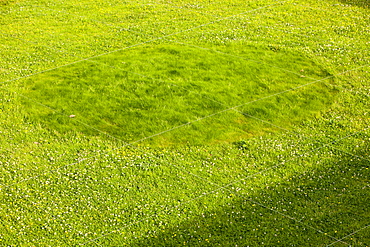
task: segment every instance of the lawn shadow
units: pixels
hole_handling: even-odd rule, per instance
[[[353,5],[356,6],[364,8],[369,8],[370,6],[370,2],[367,0],[338,0],[341,2],[345,4]]]
[[[194,216],[191,220],[180,222],[175,226],[145,234],[149,236],[129,244],[133,246],[327,246],[370,223],[370,211],[367,206],[367,198],[370,198],[370,193],[368,181],[370,164],[368,160],[358,158],[333,149],[332,152],[336,152],[336,156],[319,167],[304,173],[297,174],[274,185],[268,184],[268,190],[264,189],[254,193],[240,191],[235,199],[231,199],[222,205],[219,210],[205,212],[201,215]],[[362,244],[369,243],[370,239],[359,232],[359,233],[343,240],[351,244],[362,246]],[[369,147],[359,151],[355,155],[367,158]]]

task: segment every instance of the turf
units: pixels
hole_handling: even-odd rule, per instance
[[[370,152],[369,121],[369,4],[365,1],[330,0],[326,1],[190,1],[73,1],[16,0],[0,2],[0,79],[0,213],[0,245],[9,246],[317,246],[368,246],[370,242],[370,214],[368,209]]]
[[[316,79],[330,75],[311,61],[301,56],[284,52],[276,52],[259,48],[238,46],[227,47],[227,49],[244,49],[242,58],[228,57],[217,53],[179,45],[159,45],[152,47],[146,46],[116,53],[54,70],[19,81],[18,93],[24,97],[23,103],[26,110],[25,115],[33,121],[61,132],[74,130],[87,134],[101,134],[102,131],[126,142],[133,142],[178,126],[190,123],[217,113],[216,120],[206,124],[201,124],[187,134],[167,136],[161,140],[160,145],[203,144],[213,142],[236,141],[248,135],[261,134],[261,126],[254,123],[238,112],[229,109],[236,106],[235,110],[287,126],[293,123],[309,117],[331,104],[335,91],[332,87],[321,83],[311,86],[309,90],[301,89],[296,92],[277,96],[272,100],[268,99],[255,103],[256,101],[287,90],[298,88]],[[288,61],[296,61],[293,72],[281,70]],[[272,65],[251,60],[255,57]],[[73,114],[78,122],[68,119]],[[29,99],[38,99],[36,103]],[[212,133],[206,137],[203,133]],[[152,145],[158,145],[156,140]]]

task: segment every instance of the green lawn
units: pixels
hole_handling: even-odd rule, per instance
[[[0,0],[0,189],[0,246],[320,246],[370,246],[369,178],[370,155],[369,111],[370,107],[369,42],[370,14],[367,0],[289,1],[236,0],[214,1],[209,0],[143,1],[90,1]]]

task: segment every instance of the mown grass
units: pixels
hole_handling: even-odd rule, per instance
[[[287,126],[309,117],[331,104],[335,91],[332,87],[319,82],[308,90],[301,89],[296,92],[277,96],[270,102],[262,101],[251,105],[252,102],[271,95],[307,84],[312,80],[328,76],[328,72],[301,56],[284,52],[277,52],[255,48],[238,46],[248,55],[238,59],[213,52],[180,46],[157,45],[153,47],[142,47],[112,54],[38,75],[19,81],[19,94],[24,96],[25,114],[34,122],[40,122],[49,128],[64,132],[74,130],[89,134],[100,134],[96,129],[103,131],[127,142],[132,142],[228,109],[239,105],[242,112]],[[211,142],[236,141],[255,132],[261,133],[261,125],[252,125],[240,112],[217,115],[218,121],[196,126],[196,130],[186,132],[178,136],[166,136],[169,140],[162,138],[161,145],[180,145],[184,143],[203,144]],[[293,72],[281,70],[288,61],[295,61],[295,68],[291,68]],[[85,124],[81,125],[65,117],[72,115]],[[263,64],[249,59],[256,58],[274,65]],[[239,137],[235,141],[235,131]],[[37,100],[37,104],[29,98]],[[85,125],[94,127],[87,129]],[[213,132],[207,136],[203,134]]]
[[[228,1],[186,1],[171,2],[99,1],[15,1],[0,7],[1,41],[0,154],[1,213],[0,240],[3,246],[125,246],[349,246],[367,246],[369,242],[369,212],[367,204],[369,196],[369,86],[368,9],[363,1]]]

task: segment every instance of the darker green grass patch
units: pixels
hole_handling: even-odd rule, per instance
[[[10,3],[14,1],[4,0],[0,0],[0,6],[3,5],[3,6],[6,5],[10,4]]]
[[[238,44],[222,48],[218,51],[178,45],[157,45],[137,47],[56,69],[24,80],[20,82],[18,92],[25,96],[23,101],[26,117],[35,122],[40,122],[46,127],[60,132],[77,131],[89,135],[100,135],[101,131],[127,142],[133,142],[184,125],[197,122],[188,136],[181,131],[168,135],[168,140],[161,140],[161,145],[188,143],[200,144],[223,141],[231,142],[247,136],[261,134],[260,125],[243,113],[255,116],[287,127],[320,112],[333,102],[335,91],[324,83],[315,81],[328,75],[327,71],[302,55],[280,50],[272,50],[267,47],[254,47]],[[203,118],[207,118],[207,124],[203,124]]]

